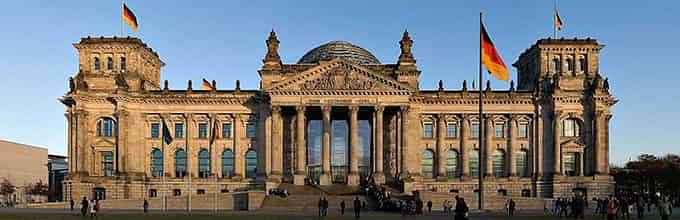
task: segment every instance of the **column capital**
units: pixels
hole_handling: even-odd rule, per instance
[[[328,105],[323,105],[325,106],[321,106],[322,112],[325,113],[330,113],[332,109],[332,106]]]
[[[296,107],[295,105],[295,110],[298,112],[304,112],[306,110],[306,106],[302,105],[297,105]]]
[[[276,113],[276,114],[280,113],[281,109],[281,106],[277,105],[272,105],[271,108],[272,113]]]
[[[381,105],[375,105],[374,108],[375,111],[379,113],[380,113],[384,112],[385,106]]]
[[[437,116],[440,121],[445,121],[447,116],[449,115],[445,113],[440,113],[438,114],[437,115]]]
[[[349,106],[348,106],[351,113],[357,113],[359,110],[359,106],[355,105],[351,105]]]
[[[402,105],[404,106],[400,106],[400,111],[404,113],[408,113],[410,110],[410,106],[406,105]]]

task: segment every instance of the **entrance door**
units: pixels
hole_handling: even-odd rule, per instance
[[[348,125],[346,120],[332,120],[331,141],[331,175],[333,183],[345,183],[347,175],[348,169],[348,129]]]
[[[105,188],[97,187],[98,188],[93,188],[93,191],[94,199],[99,200],[105,200],[106,198],[106,192]]]

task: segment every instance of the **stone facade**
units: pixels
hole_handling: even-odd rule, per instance
[[[513,66],[518,70],[518,84],[506,90],[491,90],[488,81],[485,91],[471,90],[464,81],[461,89],[445,89],[441,81],[437,90],[419,89],[420,71],[411,50],[414,42],[406,31],[399,43],[401,53],[395,64],[383,64],[365,49],[342,41],[331,42],[309,51],[297,64],[283,64],[278,53],[279,41],[272,31],[266,41],[267,51],[260,70],[261,88],[257,90],[241,89],[237,80],[235,89],[218,89],[215,82],[203,84],[204,89],[197,90],[190,80],[186,89],[176,90],[161,84],[160,75],[163,64],[158,55],[138,38],[84,38],[74,45],[79,53],[79,71],[70,81],[70,91],[60,99],[67,106],[69,173],[64,194],[68,198],[103,196],[116,199],[134,199],[174,194],[186,195],[271,188],[282,182],[297,184],[359,184],[361,178],[370,174],[378,183],[397,185],[402,191],[430,190],[473,194],[478,188],[476,174],[485,175],[485,194],[547,198],[584,193],[589,197],[602,197],[614,191],[608,165],[610,109],[616,102],[599,70],[599,51],[604,47],[593,39],[541,39],[521,54]],[[485,138],[481,154],[482,167],[477,166],[480,129]],[[478,111],[480,94],[484,100],[484,114],[481,126]],[[338,137],[336,121],[341,121],[347,129]],[[337,146],[346,147],[338,157]]]

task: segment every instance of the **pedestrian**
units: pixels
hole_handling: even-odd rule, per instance
[[[644,217],[644,210],[645,212],[644,204],[643,200],[640,198],[639,197],[636,203],[636,213],[638,218],[641,219]]]
[[[607,206],[607,220],[614,220],[616,216],[617,210],[617,204],[614,197],[610,195],[609,200]]]
[[[509,216],[514,216],[515,208],[516,204],[514,200],[512,199],[509,200],[508,208]]]
[[[146,213],[148,212],[149,203],[148,203],[147,199],[144,199],[143,206],[143,212]]]
[[[448,210],[449,210],[448,207],[448,200],[444,200],[442,205],[443,209],[444,212],[448,215],[449,215]]]
[[[328,200],[327,200],[325,196],[323,199],[323,216],[327,216],[327,215],[329,204]]]
[[[428,209],[428,213],[431,213],[432,211],[432,206],[433,204],[431,200],[428,200],[427,205]]]
[[[86,217],[88,213],[89,202],[88,201],[86,197],[83,197],[83,200],[81,202],[81,215],[84,217]]]
[[[454,211],[455,215],[454,216],[454,220],[467,220],[467,217],[469,209],[466,203],[463,198],[459,198],[457,195],[455,198],[456,202],[456,206]]]
[[[91,201],[90,199],[88,210],[89,208],[89,211],[90,217],[94,217],[96,214],[95,204],[95,200],[93,198]]]
[[[320,197],[318,203],[318,212],[319,216],[322,216],[323,214],[323,197]]]
[[[340,204],[341,211],[341,215],[344,215],[346,205],[344,200],[342,200]]]
[[[95,200],[94,207],[95,212],[94,216],[97,217],[97,213],[101,211],[100,210],[101,204],[99,200],[97,200],[99,199]]]
[[[661,218],[661,220],[668,220],[671,213],[672,208],[668,202],[666,201],[667,199],[665,198],[661,198],[663,199],[659,199],[659,201],[657,205],[658,211]]]
[[[72,199],[70,199],[70,211],[73,211],[74,209],[74,200]]]
[[[354,200],[353,205],[355,216],[355,218],[358,219],[360,218],[361,207],[361,203],[357,195]]]

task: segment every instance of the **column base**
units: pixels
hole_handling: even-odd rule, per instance
[[[326,185],[330,185],[331,183],[331,179],[329,174],[327,173],[322,173],[320,176],[319,181],[319,185],[326,186]]]
[[[360,178],[358,174],[356,173],[350,173],[347,177],[347,185],[354,186],[359,185],[359,178]]]
[[[374,173],[373,174],[373,179],[375,183],[379,185],[380,184],[384,184],[386,182],[386,178],[384,173],[382,172],[376,172]]]
[[[293,180],[294,185],[296,185],[300,186],[305,185],[305,180],[306,176],[303,174],[295,174]]]
[[[437,176],[436,179],[438,182],[447,182],[449,180],[447,176]]]

